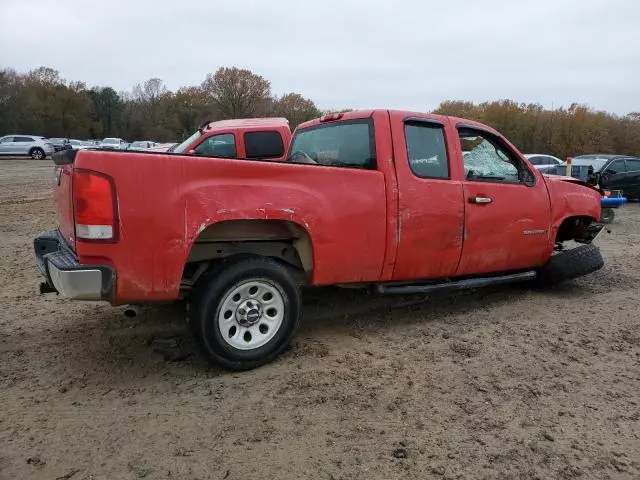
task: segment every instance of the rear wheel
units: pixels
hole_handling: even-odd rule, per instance
[[[194,336],[210,360],[232,370],[243,370],[257,367],[273,360],[290,344],[298,328],[301,305],[300,292],[291,272],[281,264],[267,258],[247,258],[240,260],[227,262],[204,276],[193,291],[190,322]]]
[[[45,158],[45,152],[40,148],[37,147],[32,149],[29,153],[32,159],[37,160],[41,160]]]
[[[603,267],[604,261],[599,249],[595,245],[590,244],[586,245],[582,245],[572,249],[562,251],[552,256],[548,263],[537,272],[536,283],[541,286],[550,286],[597,271]]]

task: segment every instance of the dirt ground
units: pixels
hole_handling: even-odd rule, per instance
[[[302,328],[292,348],[274,363],[247,373],[229,373],[210,366],[197,354],[179,307],[150,307],[132,321],[107,304],[78,303],[36,294],[39,281],[32,256],[32,237],[55,226],[49,198],[53,171],[50,161],[1,160],[0,169],[0,478],[5,479],[361,479],[572,479],[640,479],[640,295],[640,205],[632,203],[619,212],[611,233],[598,240],[607,263],[602,271],[550,291],[535,291],[526,286],[492,288],[453,296],[376,298],[354,291],[315,290],[307,295]]]

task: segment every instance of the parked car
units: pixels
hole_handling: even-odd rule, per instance
[[[141,151],[149,149],[154,147],[157,145],[155,142],[149,141],[134,141],[128,146],[127,150]]]
[[[640,199],[640,158],[632,156],[605,154],[591,154],[573,157],[571,163],[572,167],[587,166],[592,167],[593,182],[598,184],[603,188],[609,190],[621,190],[626,198],[633,199]]]
[[[95,147],[91,144],[87,142],[75,139],[69,139],[69,145],[70,143],[72,149],[77,150],[82,150]]]
[[[205,122],[194,134],[172,149],[172,153],[177,153],[226,158],[284,160],[291,136],[288,120],[284,118],[250,118],[248,119],[237,119],[212,122]]]
[[[100,142],[99,148],[103,149],[116,150],[126,150],[128,143],[123,140],[119,138],[105,138]]]
[[[562,160],[554,156],[545,154],[525,154],[524,156],[528,159],[530,164],[534,166],[537,169],[543,171],[550,170],[564,163]]]
[[[68,139],[64,138],[52,138],[48,140],[53,144],[53,145],[56,152],[67,149],[71,149],[71,144],[70,144]]]
[[[148,151],[155,152],[171,152],[173,148],[174,148],[179,144],[175,143],[156,143],[156,144],[148,149]]]
[[[264,161],[260,155],[252,156],[254,140],[233,143],[225,137],[211,140],[206,126],[182,145],[181,152],[231,155],[231,145],[237,149],[233,158],[216,158],[158,153],[114,152],[115,161],[107,161],[102,151],[66,151],[55,155],[54,199],[59,228],[34,239],[36,263],[45,280],[40,291],[56,291],[67,298],[126,304],[187,300],[190,327],[208,358],[230,369],[251,369],[274,359],[290,344],[299,325],[302,287],[332,285],[368,288],[379,294],[430,293],[518,281],[552,284],[598,270],[604,262],[593,242],[600,232],[601,190],[573,178],[541,175],[499,132],[476,122],[451,117],[392,110],[370,110],[333,114],[299,125],[281,161]]]
[[[48,156],[51,156],[55,151],[53,144],[48,140],[41,136],[25,135],[7,135],[0,138],[0,155],[25,156],[29,156],[33,159],[37,160],[44,159]]]

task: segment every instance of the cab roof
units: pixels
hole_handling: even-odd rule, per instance
[[[254,127],[288,127],[289,123],[286,118],[278,117],[273,117],[271,118],[257,118],[235,119],[223,120],[204,123],[201,127],[203,130],[239,128]]]
[[[332,120],[324,120],[325,117],[338,116],[340,117],[333,120],[354,120],[372,117],[377,112],[387,112],[391,118],[400,118],[404,119],[411,118],[421,118],[434,120],[444,124],[449,120],[456,126],[466,126],[478,128],[487,131],[496,135],[501,136],[496,130],[488,126],[475,121],[451,116],[446,116],[421,112],[391,109],[366,109],[362,110],[357,110],[331,113],[315,119],[300,124],[297,128],[305,128],[315,126],[326,122],[328,123]]]

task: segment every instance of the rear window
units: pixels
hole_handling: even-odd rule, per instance
[[[627,165],[627,169],[629,172],[633,172],[640,171],[640,159],[627,159],[626,161]]]
[[[355,168],[376,169],[375,146],[373,132],[373,124],[371,119],[360,119],[335,123],[327,123],[297,131],[292,141],[289,158],[291,162]]]
[[[417,177],[424,178],[449,178],[448,160],[444,135],[444,130],[442,126],[424,122],[416,121],[412,121],[405,124],[405,131],[406,145],[409,164],[412,171]]]
[[[276,131],[259,131],[257,132],[247,132],[244,134],[244,138],[246,153],[246,157],[250,159],[263,158],[276,158],[284,155],[284,144],[280,133]]]

